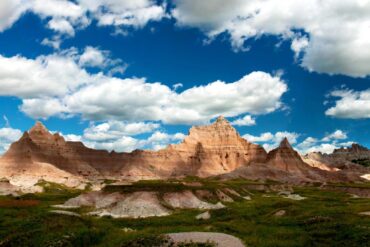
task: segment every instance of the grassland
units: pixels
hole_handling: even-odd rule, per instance
[[[359,216],[359,212],[370,211],[370,199],[362,198],[354,198],[343,192],[321,189],[317,187],[295,187],[294,192],[308,199],[297,201],[284,198],[275,192],[262,191],[253,189],[258,183],[242,180],[236,180],[224,182],[213,180],[198,180],[194,178],[187,178],[187,182],[200,182],[201,184],[189,186],[177,181],[144,181],[126,186],[108,186],[105,190],[109,192],[114,191],[130,192],[134,191],[151,190],[160,192],[203,189],[212,191],[221,188],[231,188],[245,196],[247,191],[252,194],[250,201],[234,197],[235,202],[225,203],[226,209],[211,211],[211,219],[202,221],[195,220],[195,216],[202,212],[198,210],[176,210],[171,216],[140,219],[114,219],[106,217],[100,218],[84,215],[86,208],[72,210],[78,213],[82,213],[82,217],[59,215],[50,213],[51,205],[60,204],[81,192],[54,185],[46,187],[46,192],[39,194],[28,194],[17,198],[7,197],[0,197],[0,246],[128,246],[139,238],[148,245],[157,241],[156,237],[164,233],[191,231],[204,231],[221,232],[233,235],[242,239],[247,246],[370,246],[370,216]],[[286,214],[280,217],[274,216],[278,210],[285,210]],[[370,188],[370,184],[362,184],[361,188]]]

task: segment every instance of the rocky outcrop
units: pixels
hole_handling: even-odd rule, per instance
[[[320,176],[315,169],[311,167],[303,161],[301,157],[298,152],[293,149],[289,142],[287,138],[284,138],[281,142],[279,146],[268,153],[266,163],[270,166],[272,166],[277,169],[285,172],[296,177],[300,178],[300,180],[320,180]]]
[[[83,187],[86,182],[101,179],[115,179],[119,180],[128,179],[134,180],[145,179],[163,179],[173,177],[195,176],[204,177],[226,174],[224,177],[243,177],[251,179],[265,179],[277,180],[286,182],[338,180],[350,181],[360,179],[361,175],[370,173],[366,168],[353,164],[351,160],[355,158],[367,157],[369,150],[358,145],[354,145],[350,148],[337,150],[330,156],[316,155],[315,162],[306,157],[302,158],[292,147],[286,138],[281,142],[280,146],[268,153],[260,146],[243,139],[224,117],[220,117],[213,123],[206,126],[196,126],[191,128],[187,137],[179,144],[171,145],[159,151],[137,150],[130,153],[119,153],[90,149],[80,142],[68,142],[60,135],[50,133],[42,123],[38,122],[16,142],[11,145],[9,149],[0,160],[0,178],[4,177],[11,181],[23,181],[28,184],[31,180],[35,184],[40,179],[51,182],[62,183],[70,187]],[[344,172],[342,166],[348,166],[355,169],[348,169]]]
[[[171,177],[191,175],[203,177],[227,173],[241,166],[249,165],[252,162],[264,161],[266,158],[266,152],[261,146],[250,143],[241,137],[225,118],[219,117],[213,124],[206,126],[196,126],[191,128],[187,137],[180,144],[170,145],[165,149],[157,151],[135,151],[125,157],[128,159],[124,162],[131,167],[124,167],[121,171],[121,176],[140,176],[140,172],[145,172],[144,176],[153,176],[153,174],[162,177]]]
[[[126,196],[123,199],[112,205],[101,210],[95,211],[90,213],[91,215],[104,216],[109,216],[115,218],[142,218],[158,216],[166,216],[170,214],[170,210],[169,210],[162,206],[155,192],[136,192]]]
[[[307,166],[303,161],[298,153],[292,147],[289,142],[287,138],[284,138],[281,142],[279,146],[268,153],[266,163],[275,167],[278,169],[288,172],[295,173],[303,171],[301,170],[306,170]]]
[[[226,207],[221,203],[213,204],[203,201],[199,199],[190,191],[181,191],[183,192],[178,192],[168,193],[164,194],[163,199],[167,204],[173,208],[177,208],[196,209],[220,209]]]
[[[370,173],[370,169],[362,165],[361,166],[361,161],[370,163],[370,150],[358,144],[353,143],[350,147],[336,149],[330,154],[324,154],[319,152],[315,152],[309,153],[303,156],[304,161],[312,166],[317,167],[323,170],[338,171],[346,172],[348,174],[353,174],[362,175]]]
[[[10,173],[45,174],[39,164],[51,165],[58,171],[63,171],[65,177],[98,178],[112,177],[118,179],[146,179],[174,177],[180,176],[193,175],[202,177],[226,173],[239,167],[248,165],[252,162],[263,162],[266,158],[266,152],[261,146],[250,143],[241,137],[225,118],[220,117],[212,125],[191,127],[189,134],[181,144],[171,145],[161,151],[149,151],[137,150],[131,153],[119,153],[100,150],[95,150],[85,147],[82,143],[65,141],[63,137],[58,134],[52,134],[39,122],[28,132],[24,133],[20,140],[12,144],[10,148],[1,159],[0,164],[2,168],[1,175],[10,175]],[[49,170],[48,175],[57,173]]]

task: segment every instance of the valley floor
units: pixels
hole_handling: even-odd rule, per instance
[[[108,217],[101,217],[91,216],[84,214],[92,209],[85,207],[74,209],[63,209],[72,213],[63,214],[55,213],[50,210],[57,210],[51,205],[62,204],[68,199],[79,195],[81,191],[67,189],[57,185],[50,185],[45,188],[45,192],[37,194],[28,194],[18,197],[0,197],[0,246],[151,246],[159,246],[155,244],[164,240],[157,236],[168,233],[187,232],[213,232],[229,234],[238,238],[247,246],[370,246],[370,215],[359,213],[370,212],[370,199],[355,196],[350,194],[351,188],[355,191],[364,189],[370,191],[370,184],[348,185],[334,185],[325,189],[318,186],[293,187],[295,197],[286,196],[284,191],[275,190],[281,185],[271,183],[261,184],[244,180],[219,181],[213,180],[201,180],[188,178],[186,184],[181,181],[142,181],[131,185],[107,186],[104,191],[110,192],[117,191],[125,193],[137,191],[155,191],[161,193],[186,190],[207,190],[213,192],[219,189],[228,189],[236,192],[242,196],[230,193],[234,202],[221,202],[227,207],[210,211],[210,219],[199,220],[195,217],[206,210],[175,209],[172,215],[161,217],[153,217],[142,219],[115,219]],[[205,245],[183,245],[186,246],[213,246]],[[242,197],[250,197],[250,201]],[[210,202],[215,203],[211,197]]]

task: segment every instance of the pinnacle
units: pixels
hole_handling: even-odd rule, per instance
[[[33,127],[29,130],[30,137],[33,139],[35,138],[38,139],[48,137],[52,137],[52,135],[44,125],[39,121],[37,121]]]
[[[216,119],[215,123],[224,124],[228,124],[229,126],[229,122],[228,121],[224,116],[221,115]]]
[[[292,147],[289,142],[287,138],[288,137],[284,137],[281,142],[279,146],[279,147],[284,148],[292,148]]]
[[[33,131],[48,131],[46,127],[41,123],[43,122],[37,121],[33,127],[32,127],[30,131],[32,132]]]

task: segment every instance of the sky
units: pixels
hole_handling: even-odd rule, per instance
[[[192,0],[1,0],[0,5],[0,107],[0,154],[6,151],[11,143],[15,141],[39,119],[49,130],[61,132],[67,140],[84,142],[88,147],[126,152],[136,149],[160,149],[171,143],[181,142],[192,125],[208,124],[221,114],[249,141],[263,145],[268,151],[276,146],[286,136],[296,149],[303,153],[318,151],[329,153],[336,148],[345,147],[355,142],[370,148],[370,0],[264,0],[230,0],[226,2],[221,0],[196,1]]]

